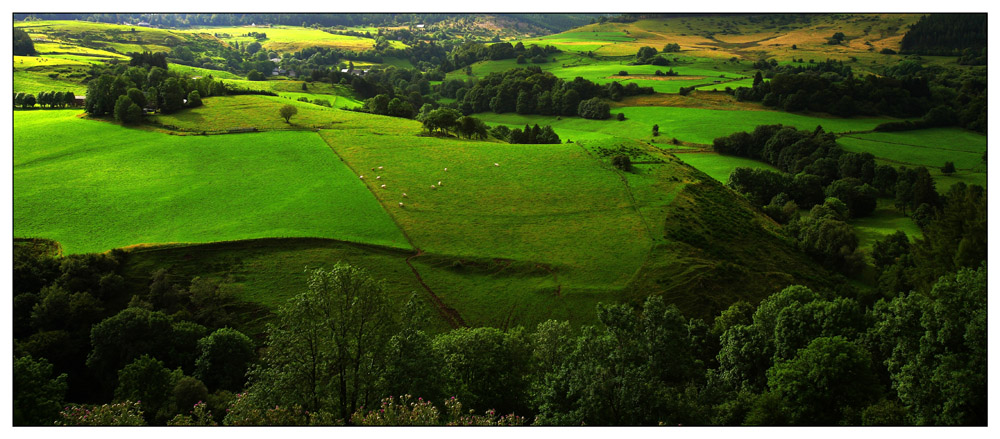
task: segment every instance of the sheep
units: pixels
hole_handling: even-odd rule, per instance
[[[379,180],[380,180],[381,177],[380,176],[376,176],[376,179]]]
[[[383,170],[383,166],[378,166],[377,169],[379,170]]]
[[[448,170],[447,166],[445,169],[444,167],[444,172],[447,172]]]
[[[439,186],[443,186],[443,183],[440,181],[438,181],[437,185]]]
[[[495,168],[496,167],[497,167],[501,166],[497,163],[494,163]]]
[[[404,198],[408,198],[408,195],[406,193],[402,193],[402,197]]]
[[[384,189],[386,188],[386,185],[384,184],[383,183],[380,187]]]
[[[364,179],[364,176],[362,175],[359,176],[360,179]]]
[[[404,203],[403,202],[399,202],[399,207],[402,208],[404,207]]]
[[[436,186],[432,184],[430,187],[432,189],[436,189]]]
[[[373,168],[372,166],[371,171],[374,172],[375,170],[374,166]]]

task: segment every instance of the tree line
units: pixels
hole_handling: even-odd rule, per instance
[[[600,100],[605,99],[619,100],[626,96],[653,93],[652,87],[640,87],[631,82],[624,86],[617,82],[612,82],[602,86],[580,77],[570,81],[565,81],[548,72],[542,72],[539,67],[533,67],[511,69],[501,73],[491,73],[479,81],[456,88],[456,82],[442,83],[442,90],[454,90],[457,108],[465,114],[492,111],[496,113],[515,112],[519,114],[531,114],[577,116],[595,118],[611,117]]]
[[[28,308],[23,295],[38,295],[19,285],[14,316],[37,331],[59,324],[50,313],[56,309],[70,309],[70,317],[90,319],[89,336],[70,352],[85,352],[86,368],[68,374],[55,358],[72,342],[37,332],[15,340],[14,385],[15,424],[294,425],[408,425],[431,424],[522,425],[986,425],[986,270],[982,259],[969,255],[947,273],[909,291],[878,290],[877,300],[789,286],[756,304],[738,301],[709,321],[688,318],[658,296],[639,304],[598,304],[598,324],[575,328],[565,321],[548,320],[531,329],[462,328],[432,335],[421,329],[427,317],[415,296],[399,308],[388,297],[384,283],[347,264],[311,271],[306,290],[283,305],[267,330],[263,350],[255,351],[252,340],[230,328],[211,329],[185,320],[185,309],[164,307],[163,297],[192,298],[191,293],[154,278],[149,293],[134,297],[127,307],[104,319],[79,310],[79,300],[68,299],[69,307],[53,308],[47,298]],[[95,395],[67,398],[66,387],[81,386],[80,372],[98,378],[88,383]],[[61,278],[42,293],[48,298],[54,288],[73,292],[75,277]],[[918,239],[911,252],[937,251],[935,245]],[[89,325],[72,319],[85,334]],[[461,415],[467,408],[483,415]],[[194,279],[190,290],[203,290]],[[934,221],[951,221],[943,214]]]
[[[924,67],[916,60],[902,60],[897,64],[886,68],[883,75],[868,75],[858,79],[843,62],[827,61],[814,66],[804,67],[782,67],[762,61],[754,66],[766,67],[766,74],[757,73],[752,87],[739,87],[733,94],[739,101],[753,101],[792,112],[809,111],[825,112],[843,117],[862,115],[885,115],[904,118],[922,118],[918,125],[907,129],[936,126],[958,126],[980,132],[986,132],[986,70],[973,69],[961,72],[938,66]],[[763,79],[767,76],[771,77],[770,82]]]

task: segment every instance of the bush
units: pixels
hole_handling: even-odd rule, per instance
[[[200,94],[197,90],[192,90],[187,97],[187,106],[191,108],[198,107],[202,105],[202,100]]]
[[[624,114],[622,113],[618,113],[616,116],[616,120],[620,121],[624,121],[626,119]]]
[[[631,161],[629,156],[622,154],[620,154],[613,157],[611,162],[614,167],[627,172],[631,170]]]
[[[954,163],[950,161],[947,161],[942,168],[942,173],[949,175],[955,173],[956,171]]]

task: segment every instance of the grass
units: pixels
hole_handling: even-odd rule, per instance
[[[848,152],[869,152],[876,156],[879,162],[897,166],[926,166],[934,177],[939,191],[944,191],[953,184],[960,181],[969,184],[977,184],[987,187],[987,166],[982,157],[987,148],[987,136],[957,128],[933,128],[920,130],[898,132],[853,134],[840,137],[837,142]],[[941,168],[947,160],[955,164],[957,172],[951,175],[941,174]]]
[[[763,162],[736,156],[720,155],[719,153],[689,153],[678,154],[676,155],[686,163],[700,170],[721,183],[726,184],[732,171],[738,167],[742,167],[761,168],[776,171],[778,170],[770,165]]]
[[[258,130],[285,130],[329,128],[334,124],[337,113],[324,107],[287,98],[255,95],[236,95],[204,98],[202,107],[182,110],[174,114],[153,116],[149,118],[152,122],[174,129],[193,132],[223,132],[227,130],[252,127]],[[279,116],[279,109],[285,105],[293,105],[299,112],[291,118],[289,123]]]
[[[874,243],[899,230],[904,231],[911,240],[921,237],[923,233],[911,218],[899,212],[892,204],[893,200],[885,199],[879,199],[876,209],[871,216],[862,218],[853,218],[848,221],[855,229],[859,242],[858,247],[866,251],[870,252]]]
[[[836,132],[870,130],[879,124],[892,119],[886,118],[853,118],[849,119],[820,117],[773,111],[735,111],[674,107],[618,107],[613,113],[623,112],[626,116],[626,121],[607,120],[597,121],[574,117],[564,117],[559,120],[553,116],[482,113],[475,115],[488,122],[522,126],[527,123],[552,126],[562,139],[592,138],[615,136],[641,139],[649,137],[652,125],[659,124],[660,136],[669,139],[675,137],[682,141],[700,144],[711,144],[715,138],[729,135],[737,131],[752,131],[756,126],[764,124],[782,124],[812,130],[819,124],[827,131]],[[571,136],[564,135],[564,129],[576,133]]]
[[[258,40],[252,37],[242,35],[255,32],[267,34],[267,39],[260,41],[264,49],[276,51],[280,53],[297,51],[309,47],[321,46],[354,51],[363,51],[372,49],[375,44],[373,39],[343,35],[332,34],[316,29],[288,26],[258,27],[243,26],[239,27],[213,27],[193,28],[184,31],[188,33],[229,34],[230,37],[219,38],[230,44],[238,42],[242,45]],[[391,41],[391,46],[398,48],[407,47],[398,41]]]
[[[134,288],[147,288],[151,273],[160,268],[167,268],[172,277],[185,287],[194,276],[222,281],[231,285],[237,299],[261,304],[272,312],[292,297],[306,291],[308,275],[307,269],[332,267],[341,261],[366,270],[376,279],[384,280],[386,289],[398,307],[404,304],[413,292],[423,304],[431,321],[427,329],[437,332],[448,328],[447,324],[429,302],[427,294],[404,261],[411,252],[326,239],[261,239],[242,241],[187,245],[171,245],[130,248],[123,275]],[[254,333],[262,333],[262,321],[258,321]]]
[[[172,136],[126,128],[109,123],[77,118],[78,110],[15,112],[13,141],[14,235],[18,237],[43,237],[59,241],[67,253],[95,252],[142,243],[203,242],[272,237],[324,237],[408,248],[405,238],[358,180],[313,132],[280,132],[216,136]]]

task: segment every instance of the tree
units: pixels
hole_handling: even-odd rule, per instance
[[[27,94],[23,96],[22,103],[21,105],[22,109],[32,108],[36,103],[36,98],[31,94]]]
[[[579,102],[576,114],[584,118],[602,120],[610,118],[610,106],[600,98],[596,97]]]
[[[30,356],[14,358],[13,367],[13,422],[14,426],[29,425],[51,425],[58,417],[64,401],[67,388],[67,375],[63,373],[54,377],[53,366],[44,358],[35,359]]]
[[[236,330],[228,328],[221,328],[198,341],[198,349],[200,353],[195,362],[195,369],[194,376],[201,380],[208,386],[214,389],[223,389],[233,391],[240,391],[246,383],[246,372],[251,362],[256,359],[256,353],[252,342],[247,336]]]
[[[659,128],[658,124],[654,124],[652,130],[652,136],[655,137],[659,136]]]
[[[611,162],[614,167],[627,172],[631,170],[631,161],[629,156],[624,154],[620,154],[613,157]]]
[[[172,416],[170,402],[174,387],[181,375],[180,371],[174,372],[164,366],[162,362],[148,355],[143,355],[124,367],[118,373],[118,384],[115,390],[115,402],[141,401],[147,422],[161,425]]]
[[[192,90],[187,96],[187,107],[192,108],[201,106],[202,104],[201,94],[196,90]]]
[[[384,375],[386,395],[410,395],[421,398],[425,401],[438,401],[447,396],[445,392],[445,379],[442,366],[443,360],[433,348],[433,337],[420,329],[429,322],[424,308],[413,293],[400,313],[401,330],[390,339],[386,354],[387,366]]]
[[[162,313],[139,308],[126,308],[114,316],[108,318],[93,326],[90,333],[92,348],[87,359],[87,365],[103,377],[118,370],[141,355],[160,352],[164,346],[172,346],[173,328],[169,317]]]
[[[126,93],[129,99],[140,107],[146,107],[147,101],[145,94],[137,88],[129,88]]]
[[[958,273],[942,276],[928,293],[913,292],[899,296],[889,301],[878,301],[872,312],[875,322],[869,331],[867,339],[887,367],[892,385],[908,414],[908,421],[918,425],[987,425],[987,370],[986,366],[987,338],[986,334],[987,310],[987,271],[984,265],[975,269],[961,269]]]
[[[768,387],[781,401],[781,408],[790,423],[800,425],[836,425],[840,422],[857,423],[856,419],[847,418],[852,409],[859,411],[878,397],[877,380],[872,368],[870,354],[862,347],[840,336],[816,338],[789,360],[777,363],[768,372]]]
[[[456,329],[437,336],[433,341],[434,354],[443,359],[442,370],[448,384],[447,393],[456,396],[469,406],[480,412],[492,408],[501,413],[522,413],[527,411],[526,403],[528,386],[528,361],[530,350],[526,334],[520,329],[504,332],[494,328],[482,327]]]
[[[180,110],[184,104],[184,94],[180,83],[176,77],[168,77],[162,84],[159,91],[162,100],[161,111],[167,114]]]
[[[142,111],[127,95],[120,95],[116,103],[114,110],[114,116],[116,120],[123,124],[134,124],[140,122],[142,119]]]
[[[956,171],[954,163],[950,161],[946,161],[943,167],[942,168],[942,173],[947,175],[951,175],[952,174]]]
[[[13,28],[13,54],[17,56],[29,56],[34,55],[36,51],[32,40],[26,31],[20,28]]]
[[[260,366],[251,368],[247,399],[253,406],[263,408],[279,405],[289,406],[297,405],[310,412],[329,411],[347,420],[361,406],[372,407],[384,394],[380,383],[387,364],[386,348],[395,328],[394,315],[383,283],[376,281],[365,271],[345,264],[338,264],[330,270],[316,269],[309,276],[308,291],[293,298],[279,310],[275,325],[269,326],[267,346]]]
[[[284,119],[286,123],[289,123],[291,117],[297,114],[298,110],[294,105],[286,104],[279,109],[279,115]]]

